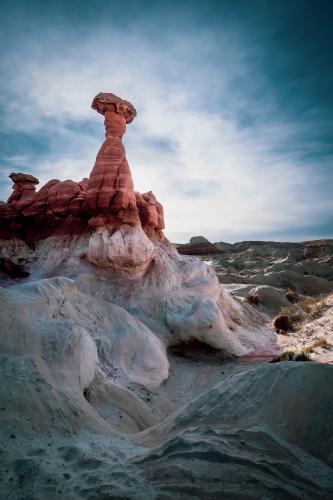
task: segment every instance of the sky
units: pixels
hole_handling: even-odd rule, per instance
[[[152,190],[165,209],[166,235],[171,241],[181,243],[196,235],[205,235],[210,241],[271,240],[287,240],[294,241],[333,237],[333,80],[333,3],[329,0],[286,0],[154,1],[150,0],[38,1],[1,0],[0,62],[0,200],[8,200],[12,184],[8,176],[13,171],[31,173],[40,179],[40,185],[52,178],[80,180],[89,175],[104,137],[103,118],[90,108],[93,97],[101,91],[114,93],[132,102],[139,113],[133,123],[128,126],[124,141],[136,191]]]

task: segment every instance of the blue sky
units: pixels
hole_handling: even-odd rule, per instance
[[[93,98],[99,91],[110,91],[131,101],[138,110],[138,116],[128,128],[125,139],[126,149],[136,188],[141,192],[152,190],[164,206],[166,218],[166,235],[173,241],[184,242],[194,235],[202,234],[214,241],[234,241],[246,239],[300,240],[333,236],[333,48],[331,23],[333,3],[325,0],[251,1],[106,1],[2,1],[0,126],[1,155],[0,172],[0,199],[7,199],[11,192],[10,171],[30,172],[40,178],[41,184],[52,178],[79,180],[90,173],[103,138],[103,119],[89,107]]]

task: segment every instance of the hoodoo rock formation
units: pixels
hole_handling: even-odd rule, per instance
[[[126,130],[126,124],[131,123],[136,115],[135,108],[129,103],[112,94],[100,93],[95,98],[91,106],[105,117],[105,140],[97,156],[95,165],[90,176],[86,196],[86,205],[93,213],[104,214],[106,221],[113,216],[118,217],[122,223],[128,223],[136,226],[139,222],[138,211],[135,200],[134,185],[125,154],[122,138]]]
[[[15,173],[9,175],[14,183],[14,192],[6,203],[0,204],[0,218],[1,258],[25,267],[23,271],[30,275],[29,280],[62,275],[73,278],[81,292],[116,303],[145,323],[163,342],[164,346],[194,338],[232,355],[272,352],[275,340],[273,332],[268,328],[258,328],[260,321],[252,313],[234,300],[222,289],[213,270],[200,260],[181,256],[163,235],[164,219],[162,206],[151,191],[141,194],[135,191],[122,140],[126,127],[136,117],[136,111],[132,104],[110,93],[100,93],[93,99],[92,108],[104,116],[105,140],[98,153],[95,164],[89,177],[79,181],[52,179],[36,193],[35,186],[39,180],[29,174]]]
[[[99,228],[107,229],[112,232],[119,229],[123,226],[140,227],[151,237],[163,239],[164,219],[162,206],[156,199],[152,192],[141,194],[134,191],[134,185],[122,142],[122,137],[126,130],[126,124],[131,123],[136,115],[136,111],[132,104],[110,93],[100,93],[93,99],[92,108],[105,117],[105,140],[98,153],[94,167],[89,177],[77,182],[70,180],[61,181],[57,179],[51,180],[37,192],[35,185],[39,183],[38,179],[29,174],[13,173],[9,176],[14,181],[13,192],[7,202],[0,205],[0,234],[2,239],[8,240],[19,238],[36,241],[55,234],[81,234]]]

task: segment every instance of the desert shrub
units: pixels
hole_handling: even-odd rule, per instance
[[[303,297],[300,301],[299,299],[298,305],[306,314],[310,314],[312,310],[313,304],[314,306],[314,301],[312,297]]]
[[[294,351],[285,351],[285,352],[279,355],[273,357],[270,363],[273,363],[283,361],[291,361],[294,359],[295,353]]]
[[[311,359],[310,354],[306,352],[304,350],[299,353],[295,355],[294,360],[295,361],[311,361]]]
[[[299,322],[306,318],[310,319],[314,319],[320,317],[322,313],[327,307],[325,300],[325,296],[321,295],[320,297],[314,297],[306,296],[298,299],[297,303],[295,303],[289,307],[282,307],[279,312],[279,315],[284,315],[288,317],[290,321],[291,327],[296,327]]]
[[[248,303],[252,305],[260,305],[262,302],[258,296],[259,295],[251,294],[250,293],[246,295],[245,300]]]
[[[324,311],[327,307],[327,305],[325,301],[323,300],[314,304],[314,305],[311,312],[311,318],[314,319],[320,317]]]
[[[308,353],[312,353],[313,352],[315,348],[319,347],[326,348],[330,348],[333,346],[323,337],[316,339],[313,343],[304,349],[304,351]]]
[[[318,298],[313,297],[309,296],[304,296],[298,301],[298,305],[304,312],[308,314],[311,313],[312,310],[315,305],[318,301]]]
[[[292,305],[294,306],[286,307],[282,307],[279,312],[278,314],[282,316],[284,316],[282,315],[288,316],[290,323],[292,327],[303,319],[304,315],[303,310],[296,305]]]
[[[298,294],[289,288],[289,289],[286,290],[285,295],[286,299],[293,304],[297,303],[299,299],[299,298]]]
[[[310,316],[311,319],[314,319],[320,316],[327,307],[326,300],[325,302],[326,295],[323,294],[317,297],[312,297],[306,296],[299,300],[298,305],[306,314]]]
[[[322,337],[318,339],[312,344],[312,347],[320,347],[327,348],[331,347],[331,345],[327,340],[325,337]]]
[[[293,351],[285,351],[285,352],[279,355],[273,357],[270,363],[273,363],[285,361],[311,361],[311,358],[308,352],[302,351],[298,353],[296,353]]]
[[[289,316],[291,312],[292,307],[282,307],[279,311],[278,315],[284,315]]]

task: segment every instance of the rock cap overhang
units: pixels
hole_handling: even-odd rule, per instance
[[[14,183],[20,183],[25,182],[23,183],[29,182],[33,184],[39,184],[39,180],[35,177],[32,175],[24,173],[18,172],[14,172],[10,174],[9,177]]]
[[[117,96],[112,93],[105,93],[101,92],[94,97],[91,107],[92,108],[104,116],[106,111],[113,111],[118,114],[122,115],[125,119],[127,124],[131,123],[137,114],[136,110],[130,102],[123,99]]]

